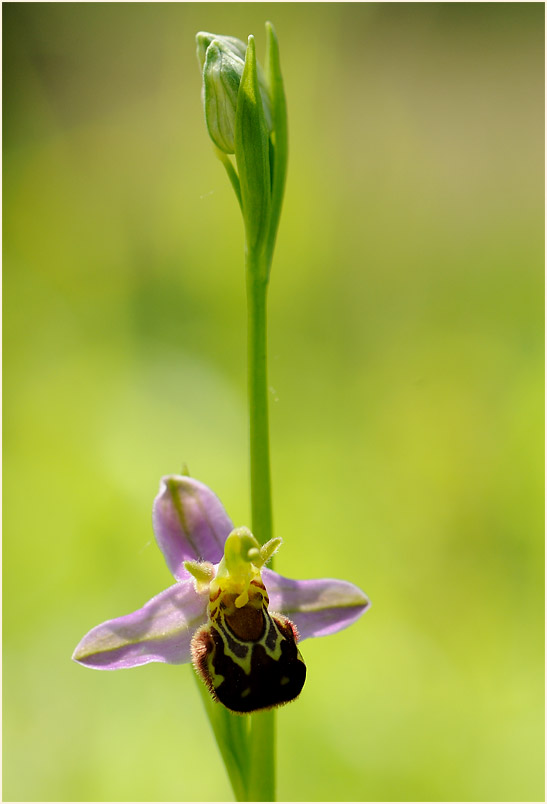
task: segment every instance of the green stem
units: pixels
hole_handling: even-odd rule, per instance
[[[247,251],[246,258],[248,324],[248,382],[250,429],[250,463],[252,530],[259,542],[263,544],[272,538],[272,512],[269,443],[267,364],[267,316],[266,312],[268,267],[263,256]],[[252,714],[250,718],[248,795],[251,801],[275,801],[275,714],[273,710]]]
[[[266,332],[267,321],[266,310],[267,284],[265,280],[255,278],[249,271],[251,261],[249,257],[248,262],[247,297],[248,313],[248,382],[250,429],[250,463],[252,531],[260,543],[264,544],[272,538],[272,518],[269,446],[268,397],[266,354],[267,353]]]
[[[275,710],[272,709],[256,713],[250,716],[251,722],[249,747],[250,765],[250,772],[248,780],[249,801],[275,801],[276,785],[275,769],[276,765],[275,724]]]

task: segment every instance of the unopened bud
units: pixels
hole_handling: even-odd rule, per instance
[[[226,153],[235,153],[235,120],[238,92],[244,65],[242,60],[221,48],[215,39],[207,49],[203,75],[204,87],[203,98],[204,102],[206,122],[209,133],[217,147]]]
[[[203,72],[203,87],[202,94],[207,128],[212,139],[216,146],[225,153],[230,154],[235,153],[235,123],[238,93],[244,67],[247,46],[241,41],[233,37],[215,35],[201,31],[197,36],[197,57]],[[258,79],[266,123],[270,132],[272,127],[269,95],[262,71],[257,65]]]

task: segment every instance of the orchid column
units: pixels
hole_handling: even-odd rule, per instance
[[[249,399],[252,531],[262,545],[272,539],[272,517],[269,449],[267,364],[267,290],[276,235],[281,211],[287,163],[287,118],[277,39],[273,26],[267,22],[267,69],[265,77],[256,58],[254,38],[250,35],[247,46],[235,38],[202,33],[197,34],[198,55],[203,71],[203,98],[207,128],[226,169],[242,210],[245,232],[245,259],[248,317],[248,387]],[[275,791],[274,768],[274,711],[253,714],[249,738],[250,784],[250,800],[273,800]],[[229,157],[235,153],[236,168]]]

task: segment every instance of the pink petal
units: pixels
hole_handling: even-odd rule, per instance
[[[186,476],[170,475],[162,478],[159,493],[154,502],[153,511],[153,524],[157,542],[174,577],[178,579],[186,579],[188,575],[183,566],[184,560],[206,560],[212,563],[218,563],[222,557],[226,538],[234,526],[217,496],[205,484]]]
[[[190,644],[193,634],[206,620],[206,610],[209,594],[197,594],[192,580],[185,580],[175,584],[154,597],[140,609],[130,614],[104,622],[91,630],[81,641],[74,652],[73,659],[83,665],[98,669],[111,670],[133,667],[155,661],[179,664],[191,661]]]
[[[301,640],[311,637],[325,636],[336,632],[354,623],[371,605],[366,595],[355,585],[346,581],[330,579],[308,580],[298,581],[286,578],[266,568],[261,572],[269,597],[271,610],[280,612],[289,618],[297,627]]]

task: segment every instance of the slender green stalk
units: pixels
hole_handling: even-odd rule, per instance
[[[249,801],[275,801],[276,791],[276,781],[275,770],[276,766],[275,715],[275,710],[272,709],[251,714],[251,722],[249,752],[250,758]]]
[[[266,280],[254,278],[248,272],[247,287],[248,325],[248,380],[250,435],[250,463],[252,531],[262,545],[272,538],[272,516],[269,447],[268,396],[267,375],[267,317],[266,310],[267,288]]]
[[[272,536],[272,517],[269,436],[267,366],[267,314],[266,310],[268,266],[264,264],[264,258],[248,251],[246,257],[248,324],[248,379],[250,434],[250,458],[252,529],[258,541],[265,544]],[[271,710],[251,715],[249,748],[250,770],[248,793],[251,801],[275,801],[275,712]]]

